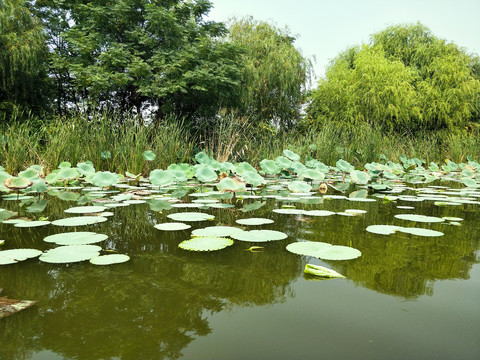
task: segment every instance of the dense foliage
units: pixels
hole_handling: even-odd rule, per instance
[[[328,121],[353,125],[365,123],[377,126],[385,130],[409,131],[449,129],[462,128],[478,121],[478,103],[480,96],[480,79],[478,75],[478,61],[456,45],[437,38],[423,24],[393,26],[371,36],[371,43],[346,50],[334,59],[312,96],[312,101],[307,111],[310,119],[315,124],[322,124]]]
[[[310,73],[310,64],[293,45],[295,38],[289,34],[288,30],[279,29],[265,22],[256,21],[250,18],[233,21],[230,27],[229,39],[232,43],[240,46],[244,51],[242,57],[246,66],[242,73],[242,85],[240,89],[240,105],[241,113],[253,119],[257,123],[262,122],[267,125],[273,123],[279,127],[285,128],[290,127],[300,119],[300,106],[303,100],[305,84],[309,81]]]

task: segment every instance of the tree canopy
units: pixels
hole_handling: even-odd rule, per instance
[[[372,35],[370,43],[348,49],[333,60],[327,70],[326,77],[320,80],[317,89],[313,92],[307,112],[310,120],[313,124],[321,124],[328,120],[353,125],[360,123],[367,123],[389,130],[405,131],[420,130],[432,130],[462,128],[472,122],[478,121],[478,103],[480,96],[480,80],[474,66],[475,59],[453,43],[449,43],[434,36],[429,29],[420,24],[391,26],[382,31]]]
[[[278,127],[286,128],[293,125],[300,117],[300,107],[304,96],[305,84],[310,80],[311,64],[293,45],[295,38],[289,33],[288,29],[280,29],[266,22],[256,21],[251,18],[247,18],[233,21],[229,29],[228,41],[243,48],[242,59],[245,63],[245,67],[242,72],[242,84],[240,88],[240,108],[242,113],[252,119],[257,123],[262,122],[266,124],[274,123]]]
[[[34,3],[39,17],[41,17],[49,35],[49,45],[52,50],[51,70],[57,85],[57,103],[59,112],[64,112],[71,108],[82,111],[89,111],[101,109],[114,109],[120,112],[135,110],[138,114],[147,109],[154,110],[157,116],[172,113],[196,117],[212,115],[221,106],[225,105],[234,98],[233,93],[239,84],[240,72],[236,60],[238,50],[232,44],[218,40],[227,32],[223,24],[205,21],[203,18],[212,5],[206,0],[183,1],[179,0],[119,0],[115,1],[39,0]]]

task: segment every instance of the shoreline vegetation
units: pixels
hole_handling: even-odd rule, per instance
[[[398,162],[402,155],[411,158],[419,158],[427,164],[431,162],[442,164],[447,160],[459,163],[467,161],[467,157],[480,159],[480,137],[478,131],[446,132],[406,134],[385,134],[380,130],[366,124],[354,128],[330,123],[319,129],[301,131],[301,130],[273,133],[268,129],[260,131],[247,125],[245,121],[228,114],[218,116],[207,125],[196,129],[186,126],[182,120],[173,117],[167,118],[159,124],[140,124],[135,118],[106,113],[91,116],[79,115],[66,120],[59,118],[45,122],[33,117],[27,120],[8,122],[1,127],[0,146],[0,163],[10,174],[17,174],[33,164],[38,164],[44,167],[47,173],[53,170],[64,160],[73,164],[89,160],[100,170],[148,174],[154,168],[165,168],[172,163],[194,163],[194,155],[203,150],[217,160],[235,162],[246,161],[256,167],[262,159],[279,156],[284,148],[288,148],[305,158],[310,156],[332,166],[340,157],[358,168],[369,162],[391,161]],[[142,153],[150,149],[157,156],[155,161],[144,161]]]

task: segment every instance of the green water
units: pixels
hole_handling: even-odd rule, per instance
[[[235,218],[266,217],[275,220],[273,224],[248,229],[275,229],[289,234],[286,240],[257,244],[235,241],[234,245],[221,251],[208,253],[192,253],[177,248],[178,243],[189,238],[190,230],[163,233],[152,226],[168,220],[165,215],[193,209],[173,209],[160,213],[153,212],[144,204],[112,209],[115,215],[105,223],[75,228],[79,231],[94,231],[110,235],[101,247],[127,254],[132,258],[126,263],[99,268],[87,262],[64,265],[45,264],[36,259],[0,267],[0,286],[9,298],[37,300],[36,306],[0,320],[0,359],[321,359],[480,359],[480,269],[479,262],[480,234],[480,205],[434,206],[433,201],[385,203],[326,200],[319,204],[295,204],[299,208],[338,211],[363,208],[367,213],[360,216],[309,217],[271,213],[282,204],[268,198],[266,205],[255,211],[244,213],[237,209],[255,200],[226,200],[235,204],[237,208],[201,210],[216,216],[214,221],[192,223],[192,229],[214,225],[234,225]],[[299,256],[285,250],[285,245],[298,240],[320,241],[354,247],[362,251],[362,257],[347,261],[327,261]],[[26,229],[0,223],[0,239],[7,240],[1,249],[28,247],[44,250],[53,246],[42,241],[45,236],[75,229],[52,226]],[[375,223],[422,227],[445,232],[441,238],[422,237],[399,233],[387,236],[368,233],[364,228]],[[425,215],[462,217],[461,225],[414,223],[395,219],[394,214],[412,212]],[[347,279],[319,280],[304,276],[303,269],[307,262],[330,267],[345,275]],[[50,220],[65,217],[63,211],[77,204],[48,197],[48,206],[40,215],[48,215]],[[26,214],[16,201],[0,201],[0,207]],[[254,253],[244,250],[253,245],[264,245],[263,251]],[[415,210],[400,210],[397,205],[415,206]]]

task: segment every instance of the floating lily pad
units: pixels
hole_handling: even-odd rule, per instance
[[[48,236],[43,239],[44,242],[54,243],[58,245],[86,245],[100,242],[105,240],[109,237],[104,234],[100,234],[93,232],[67,232]]]
[[[249,218],[245,219],[240,219],[236,220],[236,223],[243,225],[253,225],[251,226],[259,225],[270,224],[274,222],[273,220],[265,218]]]
[[[232,238],[237,240],[251,242],[261,242],[274,241],[286,239],[288,235],[282,232],[273,230],[252,230],[248,231],[245,231],[232,234]]]
[[[216,216],[199,212],[184,212],[182,213],[175,213],[167,215],[167,217],[173,220],[178,221],[196,222],[199,221],[213,220]]]
[[[437,223],[445,221],[444,219],[436,217],[430,216],[421,215],[413,214],[398,214],[394,216],[394,217],[398,219],[417,222],[433,223]]]
[[[131,259],[128,255],[120,254],[107,254],[109,255],[105,255],[94,257],[89,260],[91,264],[98,265],[109,265],[127,262]]]
[[[17,223],[13,226],[17,227],[22,228],[38,227],[48,225],[52,222],[48,221],[26,221],[24,222]]]
[[[205,237],[230,237],[234,234],[238,233],[243,232],[243,230],[239,228],[228,226],[212,226],[210,227],[209,227],[193,230],[191,234],[192,236]]]
[[[419,236],[432,237],[437,237],[445,235],[442,232],[429,229],[420,228],[416,228],[402,227],[399,231],[413,235]]]
[[[154,227],[159,230],[168,231],[174,231],[185,230],[191,228],[191,225],[186,224],[178,222],[173,223],[171,222],[169,223],[164,223],[156,224]]]
[[[81,206],[79,207],[73,207],[65,210],[66,213],[74,213],[78,214],[91,213],[96,213],[105,211],[108,208],[101,206]]]
[[[305,266],[304,273],[316,276],[328,278],[344,278],[346,277],[337,272],[329,268],[327,268],[322,266],[311,264],[306,264]]]
[[[104,222],[108,220],[107,218],[99,216],[81,216],[79,217],[73,217],[61,219],[53,221],[52,222],[53,225],[60,226],[81,226],[94,224]]]
[[[214,251],[223,249],[234,244],[233,240],[227,238],[217,237],[197,237],[192,239],[181,242],[177,247],[190,251]]]
[[[99,256],[101,247],[94,245],[74,245],[70,246],[61,246],[47,251],[42,254],[39,258],[39,260],[48,263],[70,263],[84,261]]]
[[[309,193],[312,188],[313,187],[309,184],[303,181],[293,181],[288,185],[288,189],[293,192],[300,193]]]
[[[310,210],[308,211],[303,211],[303,214],[309,216],[327,216],[334,215],[335,213],[335,212],[324,210]]]
[[[345,246],[333,245],[327,243],[319,242],[303,241],[305,242],[297,242],[289,244],[286,249],[291,252],[301,255],[310,256],[320,258],[326,260],[347,260],[354,259],[361,256],[361,252],[354,248]]]
[[[366,228],[366,231],[371,233],[383,235],[389,235],[393,234],[401,228],[399,226],[389,225],[371,225]]]
[[[294,209],[286,208],[287,209],[281,208],[283,209],[273,209],[272,212],[279,213],[279,214],[296,215],[304,214],[305,210],[293,208]]]
[[[23,248],[21,249],[13,249],[0,251],[0,265],[13,264],[27,259],[36,257],[42,254],[41,250],[33,249],[27,249]]]
[[[452,221],[456,222],[461,221],[464,219],[457,217],[443,217],[441,218],[447,221]]]

